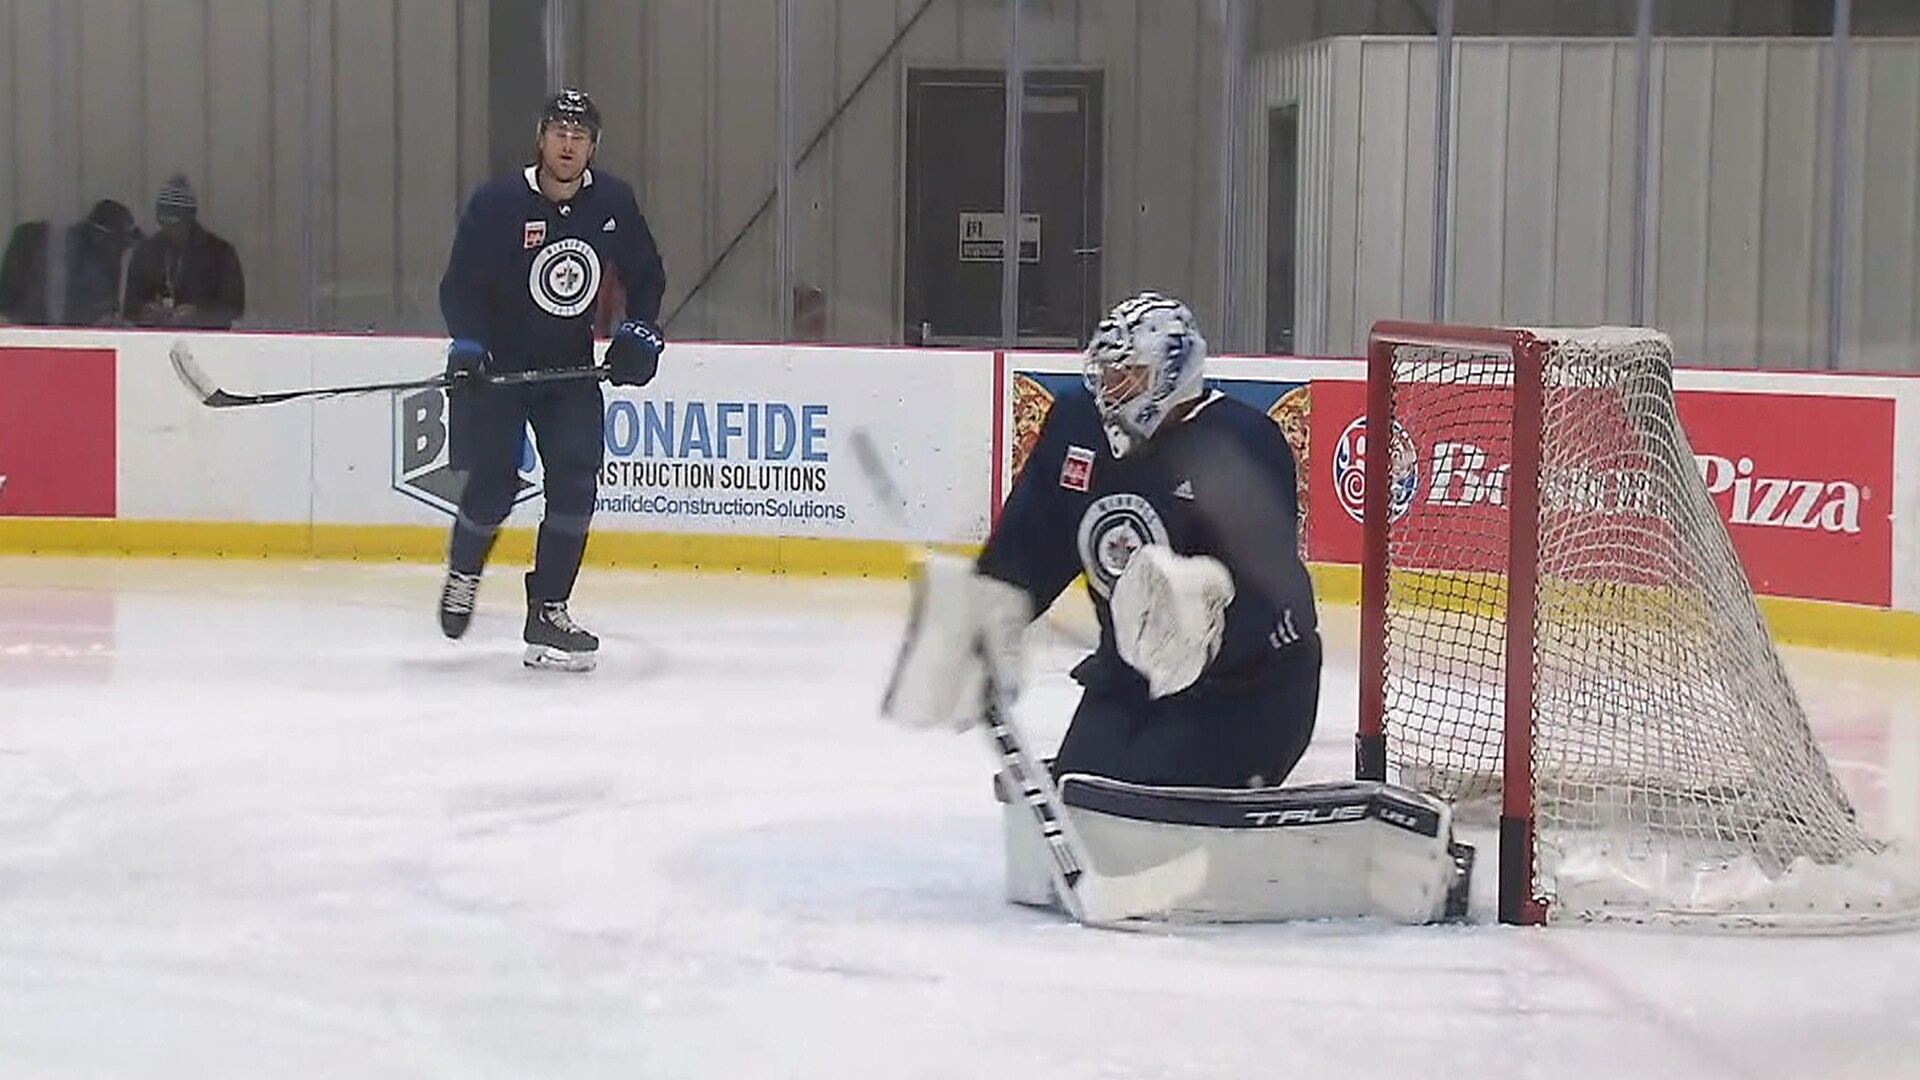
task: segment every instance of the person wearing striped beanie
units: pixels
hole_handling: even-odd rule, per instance
[[[197,218],[198,206],[197,197],[186,177],[181,174],[174,174],[164,182],[156,199],[156,219],[163,228],[191,223]]]
[[[163,183],[155,200],[155,215],[160,228],[134,250],[128,272],[122,311],[128,321],[136,326],[205,329],[230,329],[245,310],[244,274],[234,246],[199,223],[198,197],[185,175],[176,172]]]

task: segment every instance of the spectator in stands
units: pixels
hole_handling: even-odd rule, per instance
[[[127,251],[142,238],[129,208],[114,199],[102,199],[93,206],[86,219],[65,229],[65,263],[66,285],[63,314],[52,313],[47,260],[50,225],[44,220],[24,223],[16,227],[0,262],[0,317],[21,325],[110,326],[119,321],[122,272]]]
[[[176,174],[164,183],[155,203],[159,231],[136,247],[128,273],[123,309],[127,320],[137,326],[229,330],[244,311],[245,289],[241,264],[232,245],[198,223],[197,199],[185,176]]]

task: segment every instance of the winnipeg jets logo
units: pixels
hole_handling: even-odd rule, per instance
[[[1101,596],[1107,596],[1134,553],[1147,544],[1170,546],[1167,530],[1159,514],[1145,497],[1130,493],[1113,493],[1095,500],[1082,515],[1077,534],[1077,546],[1089,586]]]
[[[573,318],[588,310],[595,300],[602,271],[598,257],[591,245],[579,238],[566,238],[543,247],[534,258],[529,279],[530,294],[541,309],[558,318]]]

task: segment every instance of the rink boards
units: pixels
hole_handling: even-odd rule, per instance
[[[438,561],[452,512],[444,395],[438,390],[367,394],[216,411],[200,404],[175,378],[166,353],[183,340],[212,380],[237,393],[429,377],[443,368],[443,339],[303,335],[106,333],[4,329],[0,346],[0,550]],[[589,562],[606,566],[851,575],[898,575],[907,541],[965,548],[982,541],[1052,395],[1077,378],[1077,357],[1054,353],[686,343],[671,345],[657,381],[640,392],[607,387],[601,492]],[[1920,655],[1920,378],[1685,370],[1679,374],[1679,406],[1702,476],[1781,638]],[[1210,362],[1216,385],[1267,413],[1288,435],[1303,463],[1304,544],[1326,601],[1349,602],[1357,596],[1358,512],[1354,475],[1363,459],[1364,365],[1355,359],[1221,358]],[[1452,443],[1420,449],[1428,469],[1410,497],[1452,510],[1497,498],[1498,462]],[[502,557],[525,560],[541,505],[541,464],[530,439]],[[890,455],[907,504],[899,515],[882,505],[849,451],[851,433],[864,427]]]

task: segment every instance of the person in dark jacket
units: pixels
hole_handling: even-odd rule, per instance
[[[136,326],[205,329],[230,329],[245,309],[245,285],[241,264],[233,246],[198,223],[197,198],[185,177],[176,173],[165,182],[155,202],[159,231],[135,248],[128,274],[123,309],[126,319]]]
[[[122,272],[128,250],[142,238],[128,207],[113,199],[96,201],[86,219],[65,229],[65,259],[66,289],[60,314],[52,310],[58,301],[49,295],[48,238],[51,228],[44,219],[17,225],[0,260],[0,318],[21,325],[108,326],[119,321]]]

